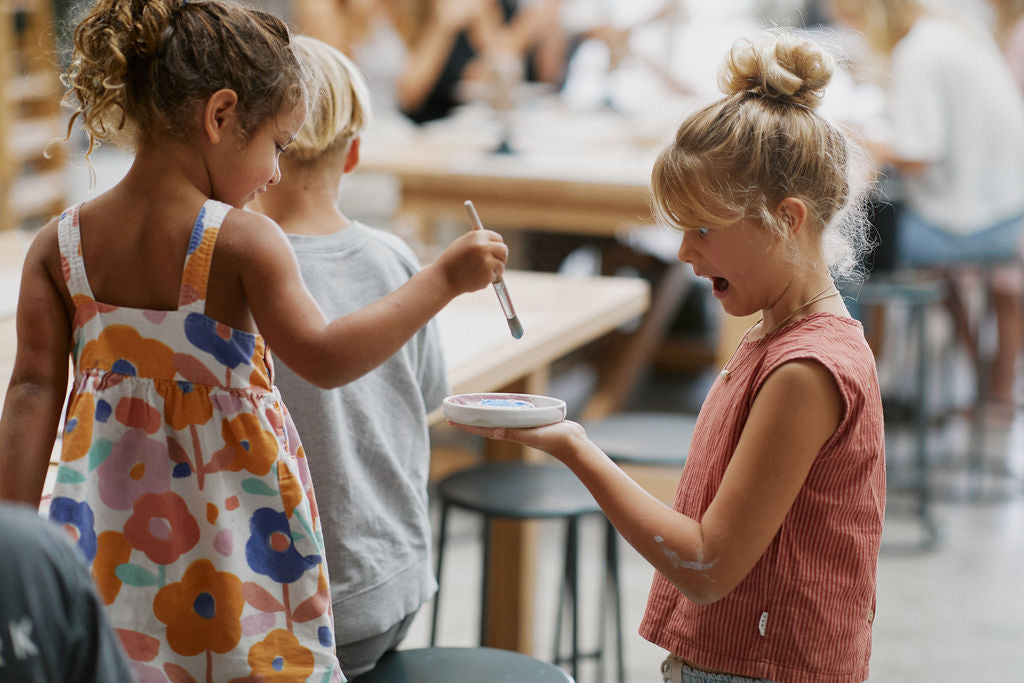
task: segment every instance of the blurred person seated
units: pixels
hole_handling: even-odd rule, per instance
[[[36,510],[28,506],[5,503],[0,505],[0,587],[0,683],[120,683],[134,680],[119,642],[107,620],[84,559],[77,548],[57,524],[41,517]]]
[[[988,0],[995,12],[995,35],[1021,91],[1024,95],[1024,0]]]
[[[678,50],[687,39],[682,30],[691,20],[684,0],[648,0],[629,4],[613,5],[592,0],[563,0],[561,15],[563,30],[571,39],[566,55],[567,72],[561,95],[569,104],[580,107],[607,107],[619,110],[650,110],[661,106],[670,107],[677,111],[683,106],[678,101],[692,98],[697,90],[678,70]],[[712,92],[718,92],[715,84]]]
[[[517,61],[522,78],[559,86],[565,74],[565,53],[569,46],[558,19],[560,0],[307,0],[297,5],[293,18],[300,31],[335,46],[350,56],[365,73],[377,111],[397,111],[419,124],[447,116],[459,102],[458,85],[464,81],[482,81],[491,77],[495,65],[511,55]]]
[[[619,25],[595,9],[595,0],[305,0],[294,5],[293,20],[299,31],[328,43],[344,51],[364,72],[379,119],[398,113],[419,124],[445,117],[462,101],[462,83],[493,83],[499,78],[498,87],[507,89],[522,81],[547,84],[556,92],[565,85],[570,61],[582,43],[602,43],[610,56],[611,70],[627,56],[642,58],[662,82],[680,93],[690,90],[650,56],[630,49],[630,40],[639,29],[678,15],[682,7],[680,0],[657,0],[653,10],[628,25]]]
[[[1014,365],[1021,343],[1023,284],[1019,265],[1024,214],[1024,104],[1009,69],[988,29],[970,17],[939,9],[921,0],[831,0],[830,8],[837,22],[862,32],[869,46],[886,60],[888,74],[884,78],[889,130],[885,139],[866,140],[878,166],[898,169],[904,192],[903,207],[897,219],[897,262],[899,266],[949,268],[972,263],[994,267],[1017,260],[1018,264],[997,270],[990,280],[992,300],[996,309],[998,338],[987,399],[1013,411]],[[965,305],[954,286],[949,303],[961,335],[968,344],[974,343],[966,323]]]

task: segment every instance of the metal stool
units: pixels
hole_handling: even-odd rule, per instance
[[[627,411],[612,414],[597,420],[583,424],[589,439],[619,465],[654,466],[680,466],[684,463],[697,416],[682,413]],[[618,563],[617,543],[618,533],[611,523],[606,523],[606,548],[612,549],[607,552],[610,562]],[[618,646],[620,654],[618,675],[620,681],[624,680],[622,661],[623,644],[620,630]],[[616,613],[620,613],[620,606],[617,601],[614,605]]]
[[[632,412],[626,411],[612,414],[604,418],[583,424],[588,437],[616,463],[644,466],[681,466],[685,461],[696,420],[696,415],[681,413],[636,411]]]
[[[982,333],[986,323],[993,314],[993,296],[994,269],[1002,267],[1024,268],[1024,263],[1016,253],[994,259],[967,261],[963,263],[940,265],[936,270],[945,280],[947,287],[947,301],[954,320],[957,339],[967,351],[975,374],[975,396],[971,412],[969,447],[967,466],[967,500],[974,502],[984,500],[992,502],[1019,497],[1024,491],[1024,483],[1012,473],[988,470],[985,462],[988,449],[988,430],[986,414],[989,400],[988,392],[993,378],[991,364],[994,359],[994,352],[985,350]],[[967,292],[963,292],[957,277],[966,273],[980,278],[982,296],[979,310],[971,321]]]
[[[453,506],[482,515],[483,577],[481,597],[480,644],[487,643],[487,597],[489,588],[490,522],[496,518],[519,520],[565,519],[566,535],[563,581],[559,601],[554,642],[554,664],[569,663],[574,679],[578,674],[579,660],[586,658],[598,658],[601,669],[599,676],[603,680],[606,603],[602,600],[598,648],[592,653],[580,652],[578,625],[578,524],[581,517],[602,512],[591,495],[570,470],[561,465],[540,465],[517,461],[513,462],[490,462],[453,473],[438,482],[437,491],[441,506],[436,575],[440,586],[445,548],[449,511]],[[615,610],[619,667],[622,672],[621,623],[617,561],[614,542],[606,546],[605,569],[605,590],[610,593]],[[562,656],[562,633],[563,609],[567,600],[571,608],[572,622],[571,647],[568,655]],[[432,647],[436,643],[441,588],[434,600],[430,641]]]
[[[493,648],[431,648],[390,651],[382,657],[374,669],[353,679],[352,683],[482,683],[521,683],[525,681],[540,683],[573,683],[573,679],[556,666],[546,663],[524,654]]]
[[[907,278],[896,275],[875,275],[862,284],[856,297],[861,305],[878,306],[900,303],[908,307],[909,335],[916,347],[914,365],[914,391],[912,413],[914,436],[913,457],[915,470],[906,488],[917,495],[917,513],[925,533],[921,545],[925,548],[933,547],[938,537],[938,530],[930,511],[931,490],[928,439],[929,409],[928,405],[930,364],[927,343],[926,313],[929,306],[941,301],[946,293],[943,284],[939,279],[927,277]]]

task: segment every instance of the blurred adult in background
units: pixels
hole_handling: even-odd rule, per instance
[[[1024,223],[1024,100],[990,31],[972,18],[937,9],[918,0],[830,0],[835,19],[863,33],[868,44],[887,60],[886,101],[889,129],[886,141],[869,143],[878,166],[898,169],[904,184],[904,204],[897,221],[897,259],[902,266],[945,267],[966,263],[998,264],[1019,257]],[[988,398],[1012,407],[1015,358],[1021,344],[1022,284],[1019,266],[999,270],[991,280],[998,325],[998,343]],[[954,290],[950,305],[961,331],[965,330],[963,307]]]
[[[1024,0],[988,0],[996,12],[995,27],[996,37],[1023,95],[1024,93]]]
[[[418,124],[446,116],[459,102],[458,86],[464,80],[487,80],[496,61],[512,57],[522,78],[559,85],[564,76],[569,42],[561,30],[559,15],[560,0],[308,0],[296,8],[294,20],[301,31],[342,49],[364,70],[377,109],[397,110]]]

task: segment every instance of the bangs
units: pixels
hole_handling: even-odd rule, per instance
[[[651,188],[652,213],[657,221],[678,230],[692,229],[698,226],[726,225],[742,219],[746,215],[721,179],[716,179],[710,167],[715,165],[673,146],[664,150],[658,158],[652,171]]]

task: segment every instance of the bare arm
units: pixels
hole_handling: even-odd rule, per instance
[[[64,302],[54,278],[60,272],[55,221],[43,229],[30,247],[23,268],[16,322],[17,334],[17,351],[11,380],[7,391],[0,423],[0,499],[20,501],[35,506],[39,504],[68,386],[70,327]]]
[[[738,444],[719,489],[700,522],[677,512],[643,490],[591,442],[577,423],[565,422],[544,428],[496,430],[455,426],[491,438],[505,438],[547,451],[568,465],[588,488],[618,531],[660,572],[693,601],[707,605],[729,594],[750,572],[780,528],[800,490],[820,448],[835,431],[842,413],[841,397],[831,376],[817,363],[800,361],[784,364],[769,377],[756,398]]]
[[[469,29],[482,15],[481,0],[434,0],[435,9],[428,24],[420,31],[418,40],[409,47],[405,65],[396,85],[399,105],[405,110],[410,111],[419,108],[430,94],[444,69],[456,38],[461,31]]]
[[[503,273],[508,250],[498,233],[487,230],[470,231],[455,240],[435,262],[425,267],[399,288],[386,296],[346,316],[328,322],[302,281],[297,262],[285,235],[271,219],[245,211],[231,211],[225,221],[247,221],[246,227],[233,226],[232,233],[246,236],[244,240],[235,240],[243,287],[255,322],[271,348],[281,360],[304,379],[324,388],[342,385],[368,372],[395,353],[424,325],[457,295],[486,287]]]

